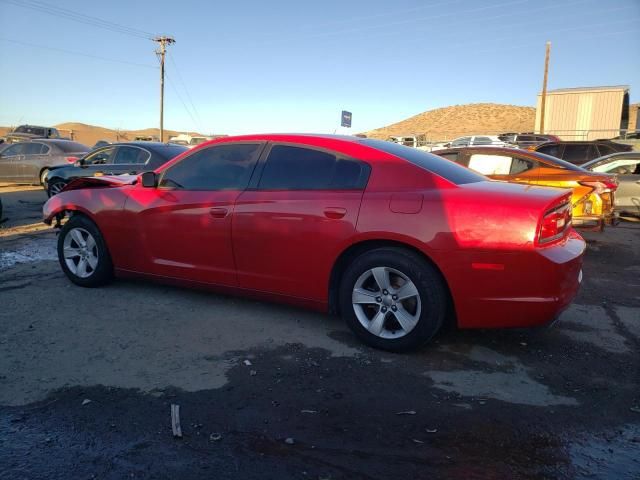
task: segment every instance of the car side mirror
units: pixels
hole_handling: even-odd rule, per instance
[[[150,171],[142,173],[141,178],[142,182],[142,186],[146,188],[153,188],[157,187],[158,181],[156,174],[153,171]]]

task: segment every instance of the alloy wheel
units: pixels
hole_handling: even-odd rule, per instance
[[[361,325],[374,335],[387,339],[394,339],[403,337],[414,329],[420,318],[422,305],[418,289],[408,276],[398,270],[387,267],[377,267],[366,271],[356,280],[352,294],[352,305],[357,318]]]
[[[67,234],[64,239],[63,246],[64,260],[70,272],[81,278],[87,278],[95,272],[97,267],[99,258],[98,251],[98,247],[94,238],[88,231],[82,228],[72,228]]]

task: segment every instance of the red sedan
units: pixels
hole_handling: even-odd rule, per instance
[[[252,135],[217,139],[183,154],[156,170],[137,176],[78,179],[44,205],[44,221],[48,224],[70,217],[63,225],[57,244],[61,267],[72,282],[85,287],[100,286],[115,276],[142,277],[289,303],[340,314],[361,340],[375,347],[396,351],[418,347],[428,341],[447,319],[454,319],[461,328],[524,327],[549,323],[571,302],[579,287],[585,242],[571,227],[571,190],[494,182],[451,161],[418,150],[383,141],[353,137],[310,135]]]

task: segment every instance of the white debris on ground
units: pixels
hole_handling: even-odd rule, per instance
[[[49,238],[34,240],[30,240],[26,242],[22,242],[18,248],[13,249],[9,248],[0,250],[0,271],[10,268],[17,264],[35,262],[43,260],[57,260],[56,242]]]

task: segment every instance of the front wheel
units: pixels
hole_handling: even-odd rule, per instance
[[[58,179],[53,179],[49,184],[47,189],[47,193],[49,197],[51,197],[61,192],[64,187],[66,186],[66,182],[62,180]]]
[[[73,283],[85,287],[96,287],[107,283],[113,278],[113,265],[105,242],[97,226],[89,219],[80,215],[74,215],[65,224],[61,230],[58,240],[57,250],[60,264],[64,272]]]
[[[380,248],[366,252],[355,259],[345,272],[340,287],[340,311],[347,324],[361,340],[373,347],[385,350],[398,352],[411,350],[422,346],[434,336],[443,324],[447,307],[446,289],[439,273],[431,264],[418,254],[401,248]]]

